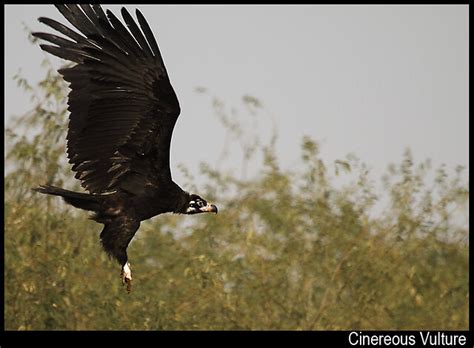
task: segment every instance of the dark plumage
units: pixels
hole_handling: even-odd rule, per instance
[[[124,7],[121,11],[126,27],[109,9],[105,14],[100,5],[55,5],[65,18],[77,29],[78,33],[51,19],[42,17],[38,20],[68,37],[64,38],[48,33],[32,33],[35,37],[45,40],[54,45],[39,45],[45,51],[76,64],[58,71],[70,85],[68,100],[70,114],[67,138],[67,154],[76,178],[89,193],[78,193],[47,185],[36,188],[38,192],[60,196],[68,203],[76,207],[94,212],[93,219],[105,225],[100,237],[104,250],[122,265],[123,280],[130,286],[131,278],[126,249],[138,229],[141,221],[166,212],[189,214],[208,212],[217,212],[217,208],[196,195],[188,194],[172,181],[169,161],[170,145],[173,129],[180,113],[179,102],[171,84],[157,44],[150,28],[140,11],[136,11],[139,27]]]

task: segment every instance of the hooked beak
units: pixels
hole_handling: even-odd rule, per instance
[[[203,212],[213,212],[217,214],[218,212],[218,208],[213,204],[208,203],[205,207],[200,208],[200,211]]]

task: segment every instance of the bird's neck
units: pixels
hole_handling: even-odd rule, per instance
[[[182,192],[179,199],[176,200],[177,204],[176,203],[176,207],[172,213],[181,214],[185,213],[188,207],[190,199],[190,195],[188,192],[181,190]]]
[[[169,208],[171,208],[171,212],[176,213],[183,213],[187,210],[190,199],[190,194],[182,189],[181,187],[174,182],[172,182],[172,185],[168,186],[167,192],[168,198],[168,202],[173,202],[173,206]]]

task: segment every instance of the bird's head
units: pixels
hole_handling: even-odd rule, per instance
[[[208,202],[199,196],[195,194],[190,194],[188,204],[184,213],[189,215],[203,213],[217,213],[218,211],[217,207],[213,204],[208,203]]]

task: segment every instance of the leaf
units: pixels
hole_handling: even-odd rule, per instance
[[[349,163],[345,161],[341,160],[335,160],[334,162],[336,166],[336,171],[338,167],[339,168],[342,168],[346,173],[350,173],[351,171],[351,167]]]

